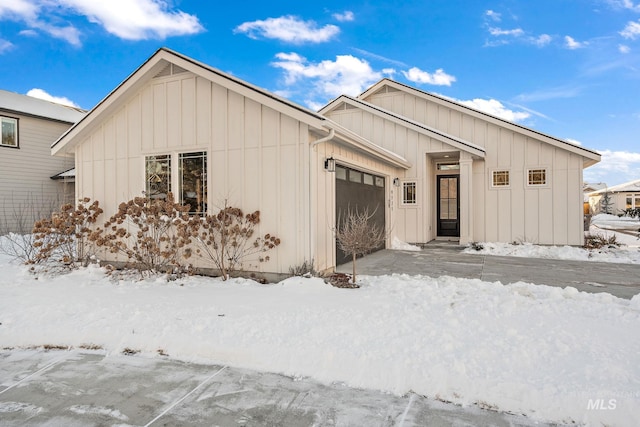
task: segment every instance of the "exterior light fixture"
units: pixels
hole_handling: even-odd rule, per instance
[[[400,182],[399,177],[398,179],[397,177],[393,179],[393,184],[395,187],[399,187],[400,186]]]
[[[325,159],[324,166],[324,167],[327,172],[335,172],[335,159],[332,157]]]

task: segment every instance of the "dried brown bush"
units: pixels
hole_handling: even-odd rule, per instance
[[[608,237],[602,234],[586,234],[585,237],[585,243],[583,247],[586,249],[599,249],[604,247],[611,248],[615,248],[620,246],[620,242],[617,242],[617,238],[615,234]]]
[[[92,241],[99,247],[104,247],[111,253],[125,255],[132,267],[143,273],[147,272],[156,273],[183,273],[185,269],[181,262],[180,252],[183,246],[182,241],[176,232],[178,225],[189,220],[188,214],[189,206],[183,206],[175,201],[170,193],[166,200],[152,199],[145,197],[137,197],[132,200],[120,204],[117,212],[104,225],[104,229],[97,229],[91,236]]]
[[[78,205],[66,204],[59,211],[52,214],[50,218],[41,219],[34,224],[33,233],[33,245],[36,251],[35,255],[30,263],[41,264],[58,267],[71,268],[80,264],[86,265],[94,254],[92,247],[89,243],[89,237],[92,232],[92,228],[103,211],[99,206],[98,200],[91,203],[89,197],[78,200]]]
[[[256,227],[260,222],[260,210],[245,215],[241,209],[227,206],[225,201],[224,207],[215,215],[208,215],[204,217],[193,217],[179,226],[183,246],[195,244],[195,250],[185,250],[184,255],[186,259],[194,255],[198,256],[211,262],[220,272],[225,281],[231,272],[248,267],[243,262],[264,262],[269,260],[269,256],[263,254],[281,244],[280,239],[270,234],[254,237]],[[255,255],[254,259],[249,258]]]

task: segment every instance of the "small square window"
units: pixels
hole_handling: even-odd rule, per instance
[[[347,169],[343,167],[339,166],[336,166],[335,172],[336,176],[336,178],[342,180],[346,180],[347,178]]]
[[[410,181],[408,182],[403,182],[403,193],[402,204],[407,205],[413,205],[417,204],[417,194],[416,190],[417,185],[415,181]]]
[[[507,170],[501,170],[497,171],[493,171],[492,176],[492,186],[495,187],[508,187],[510,184],[510,180],[509,171]]]
[[[0,145],[10,147],[18,147],[18,120],[13,118],[0,117],[1,129],[1,136]]]
[[[378,187],[384,187],[384,178],[376,176],[375,179],[375,185]]]
[[[372,175],[368,174],[365,173],[363,176],[363,180],[364,184],[371,185],[375,184],[374,183],[374,178]]]
[[[543,185],[547,184],[546,169],[529,169],[528,172],[528,185],[534,186]]]
[[[349,170],[349,181],[361,183],[362,181],[362,172],[355,171],[353,170]]]

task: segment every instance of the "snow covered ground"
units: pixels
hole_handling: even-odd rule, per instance
[[[92,343],[117,354],[126,348],[142,351],[142,358],[158,357],[158,349],[180,360],[222,364],[296,376],[308,376],[323,382],[343,382],[352,386],[384,390],[399,394],[412,391],[431,398],[526,415],[536,420],[593,425],[640,426],[640,295],[626,301],[605,293],[589,294],[570,288],[564,289],[520,283],[509,285],[448,277],[434,278],[402,275],[362,276],[360,289],[338,289],[316,278],[292,278],[276,284],[264,285],[240,278],[225,282],[213,278],[191,277],[171,282],[159,278],[142,281],[112,280],[101,268],[91,267],[56,277],[33,277],[25,268],[0,257],[0,348],[48,345],[79,346]]]
[[[640,239],[634,235],[628,233],[637,232],[640,228],[640,219],[622,218],[612,215],[600,214],[593,217],[589,233],[593,235],[602,235],[606,237],[614,235],[621,246],[616,248],[604,248],[596,250],[587,250],[579,247],[563,246],[543,246],[525,242],[520,244],[481,242],[483,249],[479,251],[472,248],[464,249],[467,253],[508,256],[571,260],[622,263],[640,264]],[[614,230],[623,230],[627,232],[620,232]]]

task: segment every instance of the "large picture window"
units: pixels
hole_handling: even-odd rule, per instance
[[[146,157],[146,196],[152,199],[158,199],[165,200],[171,191],[171,155],[159,155],[157,156],[150,156]]]
[[[207,163],[206,152],[196,152],[192,153],[183,153],[179,154],[179,186],[180,202],[184,205],[190,205],[190,214],[199,215],[205,214],[207,209],[207,177],[206,173],[207,167]]]
[[[1,131],[1,135],[0,146],[12,147],[17,148],[18,146],[18,120],[14,118],[0,117]]]

